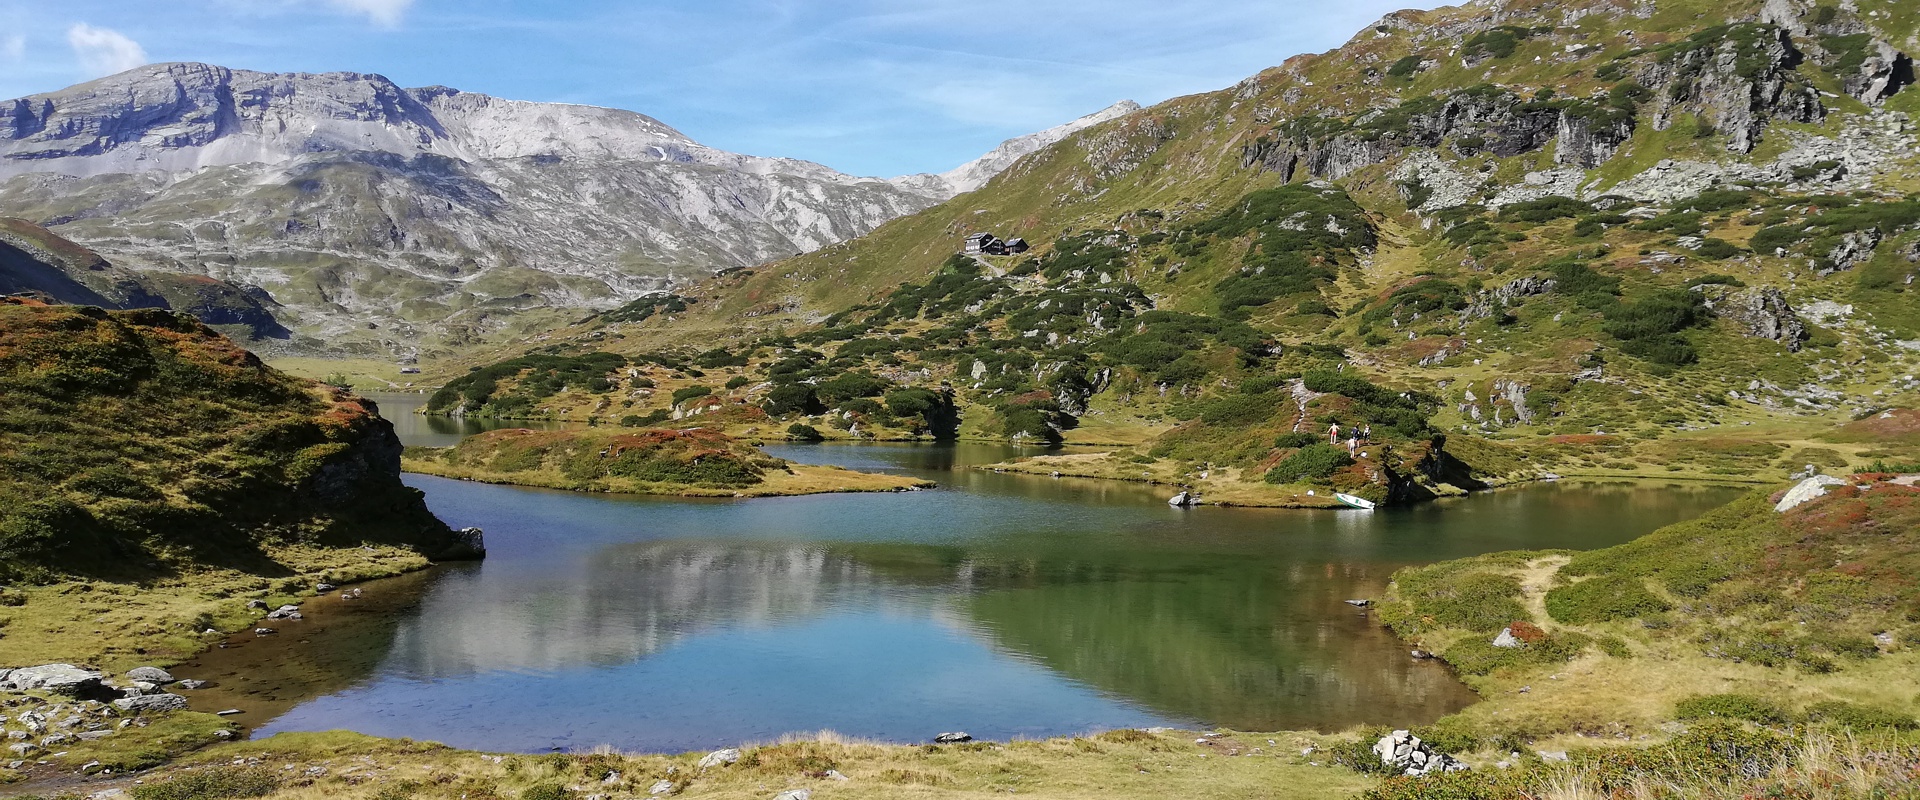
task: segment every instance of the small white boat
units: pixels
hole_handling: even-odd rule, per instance
[[[1377,504],[1367,499],[1344,493],[1335,493],[1334,497],[1342,503],[1350,507],[1363,510],[1374,510]]]

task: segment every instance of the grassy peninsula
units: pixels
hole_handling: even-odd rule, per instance
[[[407,448],[402,463],[406,471],[472,481],[583,491],[704,497],[761,497],[827,493],[903,491],[933,486],[931,482],[909,477],[858,472],[834,466],[797,464],[767,455],[751,445],[707,428],[680,429],[599,429],[564,431],[498,430],[472,436],[449,448]]]

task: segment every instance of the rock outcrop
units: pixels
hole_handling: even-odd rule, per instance
[[[1746,336],[1780,342],[1791,352],[1799,352],[1809,337],[1809,330],[1778,288],[1764,287],[1733,292],[1712,286],[1701,286],[1694,289],[1703,293],[1706,304],[1716,315],[1730,320],[1741,327]]]

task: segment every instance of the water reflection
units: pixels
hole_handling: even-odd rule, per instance
[[[1639,485],[1544,485],[1377,513],[1167,507],[1154,486],[999,474],[963,468],[1014,453],[991,445],[770,447],[784,457],[928,475],[943,488],[910,494],[698,501],[574,494],[408,476],[446,521],[488,529],[490,560],[439,572],[415,606],[379,632],[365,676],[279,715],[264,731],[344,728],[491,749],[585,748],[604,743],[640,750],[700,749],[821,727],[880,739],[915,740],[955,727],[986,737],[1044,736],[1126,725],[1225,725],[1247,729],[1338,728],[1360,723],[1417,724],[1458,708],[1472,697],[1441,668],[1408,659],[1404,647],[1343,599],[1379,596],[1397,567],[1501,549],[1606,546],[1718,505],[1739,490]]]
[[[399,392],[359,392],[361,396],[376,403],[382,417],[392,422],[402,443],[408,446],[445,447],[454,445],[467,436],[488,431],[509,428],[523,428],[537,430],[558,430],[584,428],[584,423],[531,420],[498,420],[468,417],[427,416],[416,413],[425,406],[428,395]]]

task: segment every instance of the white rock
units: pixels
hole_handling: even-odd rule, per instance
[[[1825,495],[1828,487],[1847,484],[1845,480],[1825,475],[1817,475],[1802,480],[1786,493],[1775,507],[1775,512],[1784,512]]]

